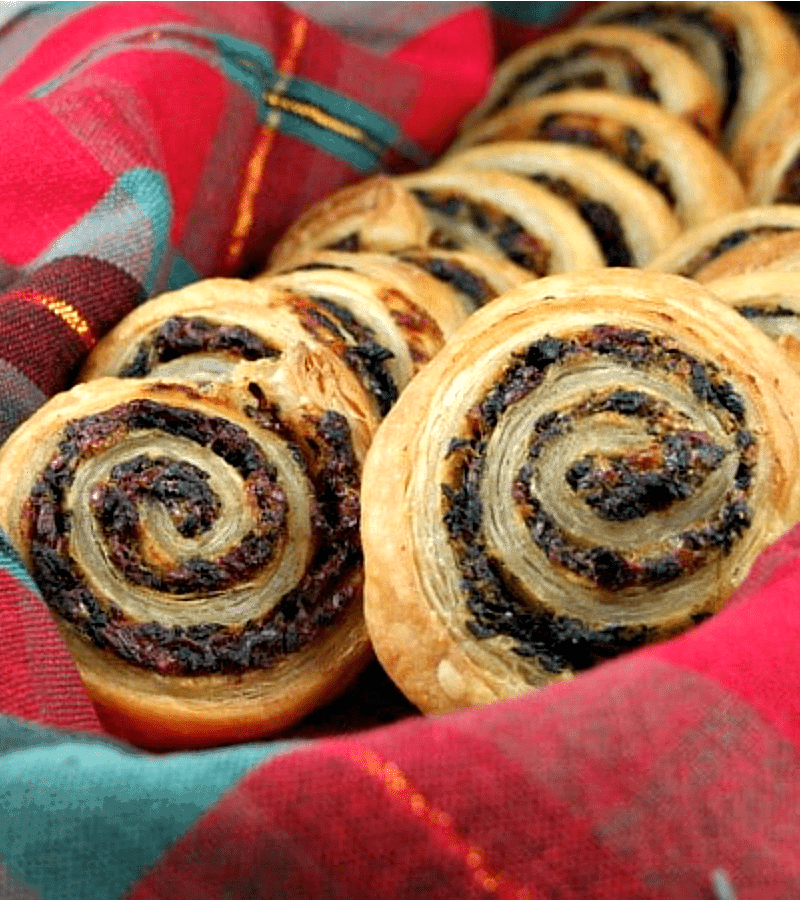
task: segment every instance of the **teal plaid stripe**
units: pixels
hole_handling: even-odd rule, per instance
[[[38,3],[21,1],[0,4],[0,25],[13,20],[17,24],[23,20],[43,19],[43,28],[48,29],[52,27],[53,22],[67,17],[73,13],[91,5],[91,0],[53,0],[49,2]]]
[[[429,161],[422,149],[407,142],[395,123],[356,101],[310,80],[294,76],[284,84],[271,55],[256,45],[218,33],[215,38],[227,74],[248,90],[260,109],[264,120],[271,112],[279,114],[279,129],[327,151],[363,171],[374,170],[390,148],[421,166]]]
[[[289,742],[250,745],[200,752],[151,756],[105,740],[39,728],[8,717],[0,717],[0,887],[3,875],[35,892],[43,900],[118,900],[159,857],[226,790],[253,767],[297,745]]]
[[[398,143],[399,133],[394,124],[371,113],[363,106],[320,86],[301,79],[293,79],[284,94],[265,95],[264,106],[267,111],[274,110],[280,115],[279,126],[280,130],[326,151],[332,155],[345,160],[361,172],[375,171],[390,146]],[[403,153],[407,155],[410,149],[403,147]]]
[[[347,162],[360,171],[375,171],[386,154],[392,151],[419,165],[429,162],[423,150],[409,142],[394,123],[363,104],[310,80],[294,76],[285,83],[269,51],[258,45],[229,35],[197,28],[171,26],[158,28],[158,38],[154,40],[152,29],[130,33],[79,60],[67,73],[42,85],[34,92],[36,96],[45,96],[81,68],[90,65],[101,57],[135,47],[157,52],[166,48],[192,54],[223,70],[228,78],[242,87],[250,95],[264,122],[270,114],[276,115],[276,128]]]
[[[0,529],[0,568],[9,574],[16,580],[20,582],[29,590],[40,597],[38,587],[23,564],[17,552],[12,546],[4,532]]]

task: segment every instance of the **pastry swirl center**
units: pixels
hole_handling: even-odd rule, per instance
[[[270,667],[311,641],[357,599],[361,591],[359,468],[346,419],[335,411],[307,418],[302,436],[281,419],[279,411],[260,401],[256,391],[250,415],[258,427],[252,432],[225,418],[148,399],[137,399],[66,424],[59,445],[34,485],[25,509],[34,576],[46,602],[87,640],[133,664],[165,674],[207,674]]]
[[[671,618],[678,631],[710,613],[688,585],[706,577],[716,559],[731,552],[751,524],[756,442],[746,426],[746,403],[716,364],[694,357],[662,336],[603,324],[570,337],[547,336],[516,353],[484,397],[469,410],[463,433],[450,441],[442,486],[443,525],[456,561],[462,600],[470,614],[466,625],[477,637],[509,636],[517,653],[546,660],[551,669],[578,668],[656,638],[663,618]]]

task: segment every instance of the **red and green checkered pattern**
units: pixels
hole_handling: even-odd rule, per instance
[[[490,23],[482,7],[463,7],[384,57],[347,41],[280,3],[135,3],[26,5],[0,32],[0,105],[0,221],[0,284],[5,290],[0,308],[0,438],[51,394],[68,385],[85,354],[110,325],[146,297],[207,275],[246,274],[262,265],[273,242],[304,208],[335,188],[376,171],[400,171],[427,163],[445,146],[462,115],[483,92],[492,60]]]
[[[345,736],[259,743],[194,753],[150,755],[105,736],[38,593],[5,540],[0,551],[0,897],[77,900],[127,898],[355,900],[506,898],[516,900],[663,900],[796,900],[800,895],[800,611],[797,568],[800,531],[769,550],[728,609],[681,639],[631,655],[518,700],[442,717],[414,718]],[[519,44],[580,14],[581,3],[439,4],[318,4],[319,21],[312,20],[315,3],[23,3],[6,12],[0,44],[0,439],[72,378],[89,349],[109,327],[148,296],[211,274],[247,274],[258,267],[285,226],[316,198],[372,172],[409,170],[433,160],[486,87],[494,61]]]

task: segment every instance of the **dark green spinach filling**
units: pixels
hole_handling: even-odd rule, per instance
[[[551,367],[588,359],[594,355],[609,355],[625,367],[671,373],[689,386],[698,402],[712,406],[732,437],[733,451],[723,449],[699,431],[658,426],[664,405],[643,391],[613,390],[565,410],[542,415],[532,426],[527,458],[512,486],[512,500],[521,511],[532,541],[554,566],[605,592],[662,585],[698,570],[712,554],[727,554],[751,523],[750,495],[757,442],[744,426],[745,402],[713,363],[700,361],[662,338],[614,326],[598,326],[569,340],[548,336],[517,352],[494,386],[468,416],[468,433],[453,439],[449,446],[450,481],[441,485],[444,524],[456,553],[470,632],[479,637],[512,637],[516,654],[537,658],[548,671],[578,670],[656,638],[656,631],[645,625],[611,625],[597,629],[568,616],[554,614],[539,603],[521,599],[505,575],[502,561],[488,551],[483,533],[482,477],[489,440],[505,412],[536,390]],[[703,524],[680,533],[674,549],[644,559],[601,543],[591,547],[573,543],[542,504],[531,485],[533,465],[548,444],[579,425],[581,419],[605,412],[639,419],[653,438],[658,451],[648,456],[623,455],[602,467],[584,456],[566,470],[566,482],[596,516],[611,521],[630,521],[664,509],[690,495],[731,451],[740,454],[735,477],[718,512]],[[707,614],[697,611],[692,620]]]
[[[117,604],[99,600],[87,585],[70,554],[69,537],[73,525],[71,513],[64,509],[64,499],[82,460],[102,452],[138,429],[156,429],[208,448],[240,473],[257,514],[255,524],[238,546],[215,559],[194,558],[162,573],[145,564],[140,548],[140,526],[137,503],[146,497],[163,503],[179,531],[189,537],[210,528],[219,508],[202,472],[187,461],[141,455],[115,468],[108,479],[94,487],[90,503],[116,569],[133,583],[165,591],[176,598],[221,593],[253,578],[271,558],[286,529],[286,501],[274,468],[245,429],[222,418],[142,398],[69,423],[55,454],[34,484],[26,510],[34,577],[47,604],[90,642],[139,667],[176,675],[244,672],[249,669],[270,667],[311,641],[359,597],[361,564],[359,474],[347,421],[339,413],[325,412],[314,425],[314,458],[310,461],[296,445],[293,456],[306,462],[307,474],[317,492],[312,515],[316,550],[305,574],[266,615],[236,627],[213,623],[165,626],[157,622],[131,623]],[[256,402],[252,417],[280,432],[273,410]]]

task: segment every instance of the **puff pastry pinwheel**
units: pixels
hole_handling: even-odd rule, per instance
[[[363,620],[363,565],[359,531],[361,466],[370,440],[359,408],[337,389],[336,358],[298,345],[278,358],[241,364],[226,383],[104,378],[81,384],[52,398],[10,436],[0,452],[0,522],[30,571],[73,654],[88,691],[111,731],[141,746],[164,749],[207,746],[263,736],[285,728],[342,691],[372,657]]]
[[[477,311],[409,387],[379,429],[369,451],[362,480],[362,538],[365,556],[365,616],[376,654],[390,676],[422,713],[443,712],[514,695],[584,670],[615,655],[687,630],[724,606],[759,552],[800,517],[800,432],[795,400],[800,384],[788,361],[776,357],[769,338],[695,282],[675,275],[606,268],[533,280]]]
[[[641,266],[673,241],[683,228],[662,194],[643,178],[635,174],[621,163],[591,149],[548,141],[523,141],[499,141],[468,148],[450,157],[449,164],[468,168],[500,170],[523,176],[544,187],[571,203],[591,229],[602,249],[606,264],[612,266]]]
[[[464,121],[463,127],[468,128],[485,118],[518,102],[569,88],[602,88],[641,97],[655,103],[690,122],[709,138],[716,139],[721,113],[720,97],[706,70],[693,58],[688,50],[661,36],[639,28],[607,25],[566,28],[522,47],[502,61],[495,73],[486,97]]]
[[[398,212],[399,203],[369,211],[369,233],[380,231],[381,241],[365,236],[366,225],[352,232],[353,239],[333,241],[335,234],[351,228],[346,210],[335,216],[332,211],[350,205],[361,206],[357,189],[346,189],[340,203],[337,194],[313,207],[285,232],[270,256],[268,271],[287,270],[301,264],[313,250],[373,251],[399,255],[408,250],[429,249],[459,250],[491,256],[515,264],[529,277],[602,264],[602,254],[590,230],[569,204],[544,189],[507,172],[482,172],[439,165],[413,174],[393,178],[393,197],[404,196],[403,211]],[[375,193],[375,179],[368,179],[357,187],[370,197]],[[409,218],[425,226],[411,228],[399,223],[410,209]],[[384,215],[393,223],[385,228],[377,222]],[[393,243],[392,235],[400,237]],[[410,239],[413,230],[416,241]]]
[[[458,324],[475,308],[472,298],[458,287],[455,280],[435,276],[432,272],[402,256],[382,253],[333,251],[313,251],[307,258],[298,258],[290,268],[278,271],[268,270],[252,278],[255,285],[269,284],[276,276],[295,271],[322,271],[326,270],[351,272],[374,279],[389,291],[398,290],[415,297],[421,308],[442,306],[457,311],[448,326],[448,331]],[[517,276],[516,284],[521,280],[516,266],[508,266]],[[463,310],[463,314],[459,317],[458,310]]]
[[[800,75],[774,93],[744,122],[730,151],[730,156],[744,182],[749,201],[754,205],[776,203],[800,203]]]
[[[503,257],[477,252],[439,249],[431,247],[403,250],[393,254],[320,250],[312,252],[308,257],[296,259],[287,270],[267,270],[254,278],[255,284],[282,272],[306,268],[337,268],[357,272],[386,281],[394,285],[400,282],[420,292],[424,297],[437,288],[451,298],[455,296],[468,314],[500,294],[529,279],[531,275]],[[413,269],[422,274],[413,275]]]
[[[791,23],[776,3],[754,0],[723,2],[712,0],[686,0],[654,3],[649,0],[626,0],[592,5],[583,21],[585,25],[612,24],[636,27],[660,34],[687,50],[706,70],[715,86],[722,103],[723,146],[730,146],[744,123],[776,91],[800,72],[800,43]]]
[[[409,193],[390,176],[377,175],[340,189],[313,204],[293,221],[273,247],[268,260],[268,269],[290,269],[298,258],[304,258],[313,250],[328,250],[387,252],[426,245],[432,228],[424,211]]]
[[[200,381],[227,381],[239,363],[263,359],[274,359],[298,343],[317,349],[330,349],[330,343],[315,340],[311,331],[303,327],[294,310],[269,304],[267,294],[250,280],[220,277],[204,279],[147,300],[124,317],[100,339],[88,355],[76,380],[80,382],[107,376],[126,378],[156,377]],[[365,390],[365,380],[355,367],[342,364],[337,368],[336,376],[340,389],[355,399]],[[364,398],[365,416],[373,428],[377,426],[377,415],[370,413],[370,398]]]
[[[800,372],[800,282],[797,271],[758,270],[720,278],[704,283],[708,290],[758,327],[774,340],[779,347],[788,355],[795,368]]]
[[[646,268],[658,271],[675,273],[702,282],[780,264],[784,257],[794,258],[800,251],[800,206],[790,203],[749,207],[686,230],[668,247],[648,263]]]
[[[720,149],[685,121],[655,104],[639,98],[601,89],[589,90],[574,89],[562,91],[516,104],[489,117],[458,136],[445,155],[445,162],[465,148],[499,141],[542,140],[591,148],[620,162],[645,179],[663,195],[684,228],[708,220],[746,205],[744,187],[732,164]]]
[[[442,164],[420,172],[398,177],[398,182],[413,195],[429,216],[433,231],[427,246],[476,252],[509,260],[532,277],[603,265],[602,250],[590,228],[570,204],[546,189],[522,177],[505,171],[485,170]]]
[[[400,259],[423,270],[451,287],[460,296],[469,314],[508,290],[531,279],[532,274],[521,270],[518,266],[502,257],[477,252],[431,248],[409,249],[397,255]]]
[[[305,328],[318,340],[333,348],[363,378],[366,388],[376,399],[379,415],[385,414],[417,371],[431,359],[466,317],[467,313],[457,298],[435,289],[423,296],[397,282],[392,284],[362,273],[331,268],[295,270],[260,279],[258,285],[269,304],[291,309]]]

